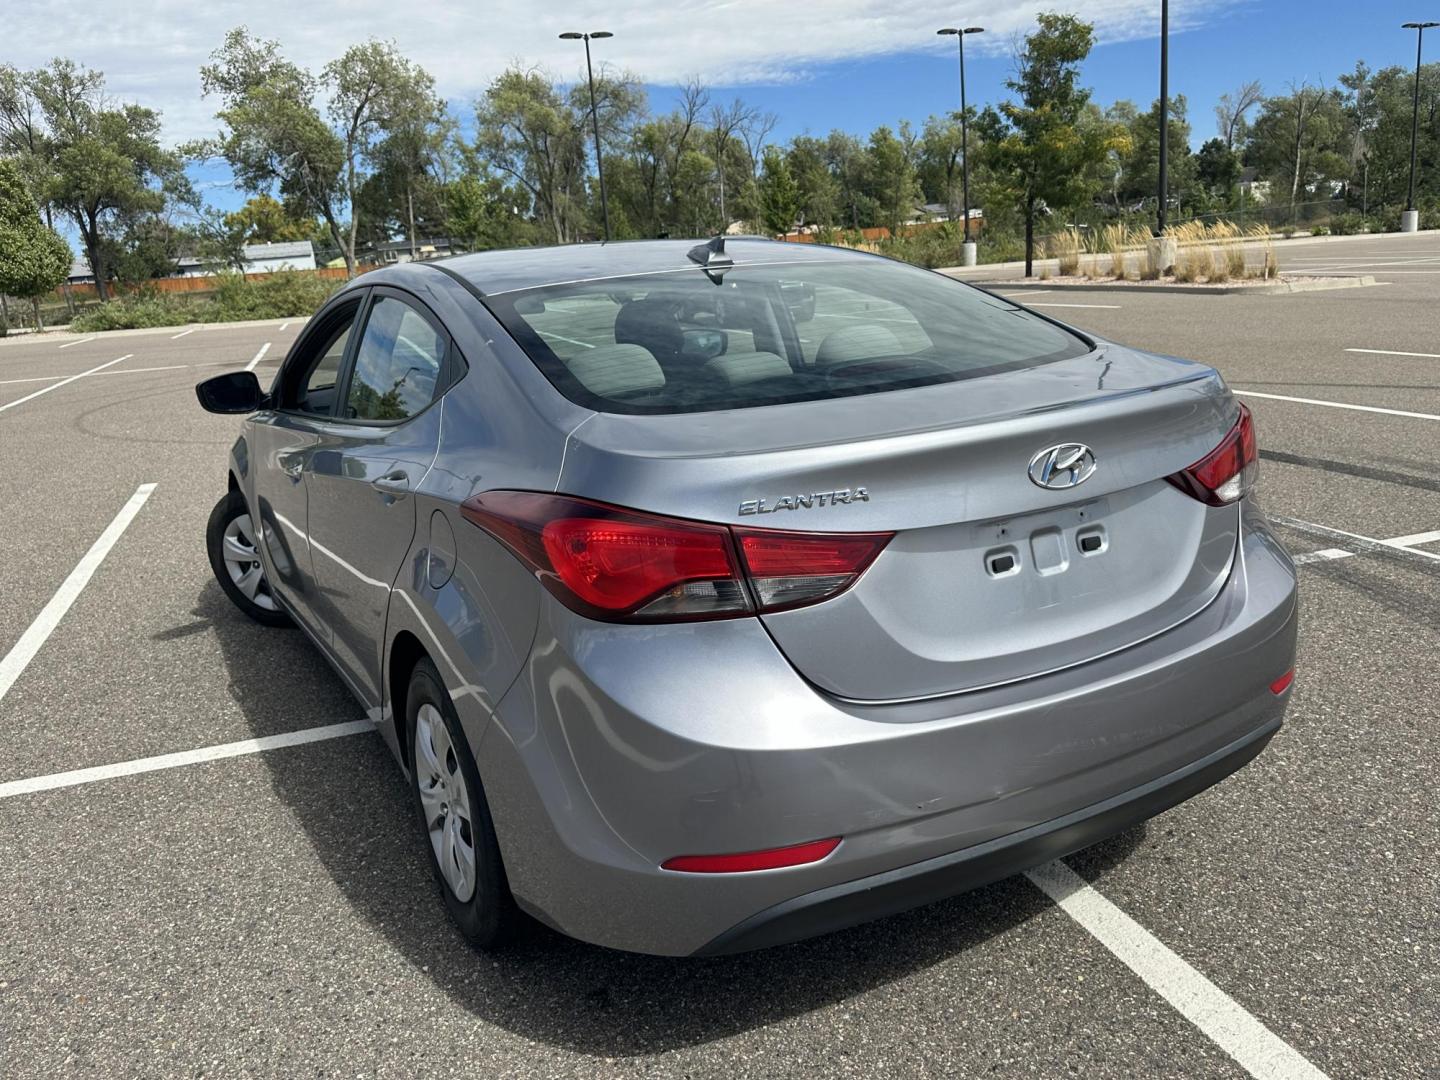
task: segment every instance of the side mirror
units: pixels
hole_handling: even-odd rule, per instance
[[[215,376],[197,384],[195,388],[197,398],[202,408],[209,412],[221,414],[248,414],[256,411],[266,404],[267,396],[262,390],[257,376],[252,371],[236,371]]]

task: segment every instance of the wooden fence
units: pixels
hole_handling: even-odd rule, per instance
[[[213,275],[192,276],[153,279],[137,285],[127,286],[112,282],[107,292],[114,296],[143,291],[171,294],[181,294],[213,292],[217,286],[217,278]],[[329,280],[344,280],[348,277],[345,268],[327,268],[289,270],[244,274],[245,280],[252,282],[264,281],[278,273],[294,274]],[[65,302],[65,289],[69,289],[74,300],[89,300],[97,298],[96,286],[92,283],[75,283],[56,289],[46,300],[54,302]],[[362,273],[374,267],[360,267],[356,273]]]

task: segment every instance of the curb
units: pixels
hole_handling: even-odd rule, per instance
[[[1267,285],[1148,285],[1137,283],[1118,284],[1060,283],[1053,281],[1013,282],[966,282],[987,292],[1070,291],[1093,293],[1108,293],[1129,292],[1147,294],[1192,295],[1284,295],[1314,291],[1373,286],[1378,284],[1372,275],[1337,276],[1320,281],[1281,281]]]

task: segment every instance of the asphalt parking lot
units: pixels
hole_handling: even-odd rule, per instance
[[[253,364],[264,380],[296,337],[298,322],[0,341],[0,1042],[0,1074],[23,1077],[89,1072],[107,1075],[772,1076],[794,1075],[1411,1077],[1440,1075],[1440,468],[1440,233],[1281,244],[1285,269],[1374,275],[1377,286],[1282,296],[1179,295],[1141,290],[1026,293],[1037,309],[1128,344],[1214,363],[1256,413],[1262,459],[1260,499],[1303,564],[1299,677],[1285,728],[1261,757],[1213,790],[1062,865],[872,925],[769,952],[699,962],[601,951],[535,927],[516,948],[492,957],[471,952],[450,925],[430,883],[403,778],[337,678],[297,631],[254,626],[233,610],[211,578],[202,538],[238,424],[200,411],[190,387],[206,374]]]

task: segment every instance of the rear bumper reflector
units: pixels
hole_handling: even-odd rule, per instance
[[[785,847],[751,852],[714,855],[690,855],[673,857],[662,864],[662,869],[692,873],[732,873],[776,869],[819,862],[832,853],[842,841],[840,837]]]
[[[1288,690],[1295,678],[1295,669],[1293,668],[1270,684],[1270,689],[1272,693],[1278,696],[1284,693]]]

